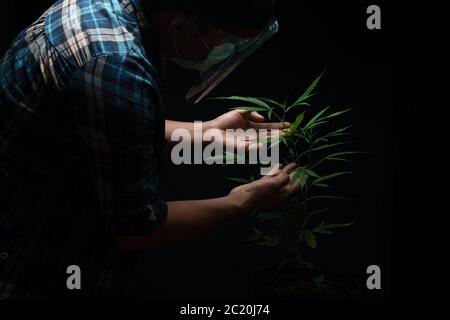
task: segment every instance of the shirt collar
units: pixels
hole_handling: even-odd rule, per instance
[[[135,14],[137,17],[139,26],[141,29],[145,29],[149,26],[148,21],[143,9],[141,2],[141,0],[120,0],[120,2],[125,11],[130,14]]]

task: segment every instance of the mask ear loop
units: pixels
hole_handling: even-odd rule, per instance
[[[205,39],[202,35],[199,29],[196,21],[194,19],[193,21],[194,27],[196,31],[201,39],[204,45],[208,50],[209,51],[211,51],[211,49]]]
[[[211,49],[206,41],[206,40],[201,33],[199,29],[196,21],[194,19],[193,21],[194,27],[199,36],[205,46],[210,53]],[[202,85],[202,88],[205,89],[204,83],[205,83],[204,79],[204,75],[202,71],[198,71],[199,73]]]
[[[171,40],[174,47],[176,54],[179,60],[180,58],[181,60],[181,57],[179,53],[179,51],[177,47],[176,42],[172,37]]]

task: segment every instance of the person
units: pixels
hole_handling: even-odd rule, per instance
[[[0,62],[0,250],[8,257],[0,260],[0,299],[92,299],[121,297],[127,285],[139,251],[191,238],[209,231],[232,218],[258,209],[280,206],[299,188],[298,183],[291,184],[290,179],[295,163],[282,167],[274,174],[235,189],[222,198],[193,201],[164,202],[159,193],[159,158],[173,131],[179,128],[193,130],[193,124],[165,120],[164,112],[165,64],[169,61],[200,72],[203,78],[210,73],[210,83],[204,82],[190,93],[198,100],[217,83],[218,68],[230,72],[224,61],[248,45],[250,53],[272,20],[275,3],[270,0],[231,0],[201,1],[163,0],[159,1],[119,0],[98,1],[86,0],[59,0],[34,23],[19,34]],[[254,112],[232,111],[204,124],[204,130],[213,128],[222,132],[230,128],[264,128],[282,130],[290,126],[285,123],[265,123],[264,117]],[[81,290],[68,290],[69,266],[77,266],[81,272]],[[238,66],[242,59],[238,58],[233,63]]]

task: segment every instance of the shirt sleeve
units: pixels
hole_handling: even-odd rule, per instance
[[[103,56],[94,59],[74,73],[67,87],[69,100],[72,106],[77,134],[81,141],[82,148],[87,156],[93,181],[93,186],[100,213],[105,215],[110,223],[114,234],[122,236],[142,236],[149,235],[156,225],[163,223],[167,215],[167,205],[161,198],[158,191],[157,163],[154,144],[156,125],[158,118],[159,89],[148,66],[137,58],[117,55],[118,56]]]

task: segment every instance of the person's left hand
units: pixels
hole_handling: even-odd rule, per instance
[[[266,138],[268,133],[272,137],[277,135],[282,136],[286,134],[286,130],[292,125],[288,122],[280,123],[265,123],[265,118],[257,112],[252,112],[244,110],[233,110],[218,117],[210,122],[209,129],[218,130],[223,138],[225,144],[231,143],[234,141],[227,141],[226,136],[226,129],[243,129],[244,131],[248,129],[255,129],[256,135],[253,137],[245,136],[247,137],[238,137],[234,142],[234,146],[239,149],[242,148],[249,149],[257,147],[260,145],[257,138]],[[266,129],[267,134],[261,134],[259,130]]]

